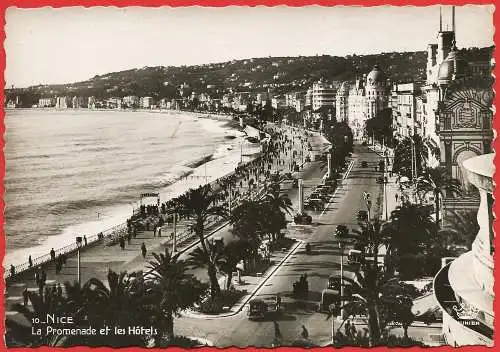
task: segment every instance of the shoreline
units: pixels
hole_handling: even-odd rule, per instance
[[[106,233],[106,238],[116,236],[116,233],[120,233],[127,220],[116,217],[115,221],[112,219],[106,223],[106,227],[98,232],[88,232],[82,231],[81,235],[85,234],[90,245],[98,240],[98,233]],[[216,184],[218,180],[228,177],[234,174],[239,166],[250,163],[262,155],[262,140],[257,143],[251,143],[259,146],[260,151],[249,154],[245,154],[242,160],[243,164],[238,163],[222,174],[211,180],[207,184]],[[215,158],[213,153],[211,155],[199,157],[188,166],[194,169],[186,175],[181,177],[167,186],[157,190],[160,193],[165,193],[167,188],[172,186],[194,173],[202,166],[206,165],[213,161],[219,160]],[[18,262],[14,261],[8,262],[6,260],[7,250],[4,256],[3,266],[5,270],[4,279],[10,276],[9,268],[11,264],[15,266],[17,274],[30,269],[27,260]],[[50,257],[48,248],[40,250],[41,255],[37,254],[32,257],[33,263],[33,267],[47,262]],[[189,185],[186,189],[181,191],[176,196],[175,191],[167,192],[174,194],[162,198],[162,203],[166,202],[186,192],[197,185]],[[213,118],[210,116],[202,116],[198,113],[192,112],[185,113],[178,110],[175,115],[195,115],[200,118],[224,122],[217,118]],[[65,252],[73,250],[74,242],[64,242],[59,248],[54,248],[58,254],[62,249]],[[232,120],[232,116],[222,116],[228,123],[221,126],[222,127],[234,129],[236,121]],[[61,232],[58,236],[63,236],[68,229],[85,225],[83,224],[74,224]],[[27,259],[30,247],[13,249],[13,251],[19,251],[26,250],[25,256]],[[242,135],[241,137],[235,137],[234,140],[240,139],[245,142],[247,137]],[[194,182],[200,185],[204,184],[203,179]],[[110,109],[103,109],[103,111],[109,112]],[[131,214],[127,214],[125,218],[129,218]],[[28,109],[31,110],[45,110],[43,109]],[[39,244],[41,248],[45,244]],[[135,200],[135,205],[139,200]],[[243,132],[239,128],[238,131]],[[86,112],[87,110],[80,109]]]

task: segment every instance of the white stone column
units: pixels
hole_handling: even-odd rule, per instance
[[[490,252],[491,245],[490,234],[490,227],[491,225],[489,215],[488,194],[493,192],[493,185],[492,181],[493,173],[493,153],[471,158],[463,162],[464,169],[469,182],[479,189],[480,197],[480,204],[478,209],[477,220],[480,229],[472,245],[472,252],[474,253],[473,268],[474,276],[477,282],[481,285],[482,289],[492,295],[494,295],[493,286],[494,282],[493,278],[493,258]]]

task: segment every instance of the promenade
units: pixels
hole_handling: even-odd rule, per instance
[[[162,237],[154,236],[153,230],[148,231],[144,230],[138,232],[136,237],[132,237],[122,250],[118,244],[108,245],[102,241],[84,246],[80,249],[80,279],[82,283],[91,278],[97,278],[105,283],[109,268],[116,272],[134,272],[146,269],[147,262],[153,258],[151,253],[162,253],[166,247],[171,248],[172,242],[170,235],[172,228],[165,224]],[[8,282],[5,298],[6,315],[14,318],[19,314],[11,310],[13,303],[22,303],[22,293],[25,287],[30,291],[38,292],[38,288],[34,276],[34,270],[30,270],[17,274]],[[55,262],[44,263],[40,268],[47,274],[46,287],[50,288],[58,283],[77,281],[78,271],[78,262],[76,252],[68,254],[67,261],[60,272],[56,274]],[[187,257],[187,252],[196,247],[197,239],[191,235],[187,236],[187,231],[183,241],[182,233],[186,230],[188,223],[184,221],[177,225],[178,240],[177,250],[186,251],[183,257]],[[221,232],[227,232],[227,226],[225,229],[225,222],[219,222],[207,228],[207,236],[215,235],[220,236]],[[290,164],[278,162],[282,158],[276,158],[271,167],[272,171],[289,171]],[[320,151],[324,142],[320,136],[311,136],[310,141],[314,150]],[[294,160],[292,150],[288,150],[279,156],[294,162],[303,163],[299,152]],[[192,272],[200,279],[206,282],[206,270],[199,269]],[[147,249],[147,256],[143,258],[141,252],[141,246],[143,242]],[[295,138],[297,142],[292,146],[297,150],[302,148],[299,139]],[[242,180],[242,192],[248,188],[248,181]],[[291,131],[287,128],[288,134]]]

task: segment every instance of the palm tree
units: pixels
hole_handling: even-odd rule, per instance
[[[191,229],[199,239],[201,247],[200,249],[203,253],[203,257],[210,259],[211,255],[205,236],[205,226],[211,217],[223,217],[227,216],[226,210],[224,206],[218,206],[216,202],[217,196],[209,185],[205,185],[196,189],[192,189],[175,199],[175,208],[183,216],[193,219],[194,223],[191,227]],[[217,269],[216,265],[213,261],[209,260],[206,262],[207,266],[208,275],[210,279],[211,293],[213,297],[220,294],[220,288],[215,274]]]
[[[148,267],[149,271],[146,281],[148,287],[147,292],[149,299],[154,326],[163,333],[155,336],[156,346],[165,332],[168,343],[174,340],[174,316],[179,314],[181,310],[187,309],[202,301],[203,294],[207,287],[192,275],[187,273],[187,267],[185,262],[179,259],[179,254],[173,255],[165,247],[165,254],[160,254],[152,253],[154,259],[149,262]]]
[[[480,228],[477,221],[477,211],[447,211],[446,223],[449,224],[439,231],[437,237],[440,238],[443,243],[443,247],[447,250],[454,246],[461,246],[465,248],[470,249],[475,238]],[[446,254],[450,256],[455,254]]]
[[[430,193],[434,195],[436,222],[438,229],[440,226],[440,200],[446,196],[451,195],[458,195],[462,194],[460,182],[456,179],[450,178],[445,168],[443,167],[437,167],[435,168],[426,168],[422,176],[418,178],[416,186],[417,186],[417,192],[425,194]]]
[[[277,190],[267,193],[264,198],[264,202],[268,203],[271,207],[275,209],[280,211],[282,210],[287,213],[290,214],[293,209],[292,204],[292,202],[286,193],[281,193],[280,195],[279,187]]]
[[[221,292],[220,286],[218,282],[217,274],[217,270],[226,260],[223,255],[222,250],[215,244],[211,241],[207,241],[205,244],[205,249],[201,247],[197,247],[190,253],[189,264],[190,265],[195,268],[202,268],[206,267],[207,269],[210,282],[210,289],[211,297],[214,298],[220,296]]]
[[[390,221],[385,225],[383,230],[390,239],[389,247],[399,254],[408,253],[413,253],[419,249],[424,247],[430,243],[431,235],[436,232],[436,225],[434,220],[431,216],[431,211],[429,207],[413,204],[407,202],[401,207],[396,208],[390,215]]]
[[[62,335],[49,335],[44,332],[45,327],[43,325],[34,323],[34,319],[44,319],[49,314],[54,314],[60,316],[70,312],[63,312],[62,306],[62,302],[59,297],[51,295],[51,291],[46,290],[44,300],[38,293],[32,292],[28,292],[28,298],[32,308],[31,309],[21,304],[15,304],[12,308],[23,316],[22,321],[6,318],[6,337],[7,345],[19,345],[32,347],[43,346],[66,346],[69,345],[65,342],[66,336]],[[37,331],[40,328],[40,334],[34,334],[33,331]]]
[[[359,271],[354,273],[354,277],[343,276],[343,280],[349,288],[350,295],[342,297],[341,308],[345,310],[345,319],[355,315],[363,315],[367,317],[367,322],[369,334],[369,347],[377,346],[381,342],[381,337],[388,323],[392,321],[403,321],[408,327],[412,321],[402,312],[393,313],[393,309],[397,304],[401,304],[398,308],[404,309],[411,298],[408,288],[390,273],[381,269],[378,265],[370,263],[364,263]],[[326,318],[333,317],[334,312],[332,310]]]
[[[394,158],[393,171],[398,173],[411,179],[413,177],[411,170],[413,169],[412,162],[416,165],[416,176],[420,175],[426,164],[428,159],[428,151],[420,136],[414,135],[414,136],[405,138],[396,145],[394,152]]]
[[[88,320],[89,324],[93,326],[115,326],[119,328],[126,329],[131,326],[135,326],[149,323],[149,318],[143,306],[143,296],[138,294],[131,293],[131,277],[125,271],[118,274],[109,269],[107,277],[107,285],[98,279],[94,278],[89,279],[85,285],[87,289],[87,297],[89,304],[87,308]],[[114,347],[137,346],[144,346],[146,337],[129,334],[124,335],[94,336],[89,344],[96,346],[109,345]]]

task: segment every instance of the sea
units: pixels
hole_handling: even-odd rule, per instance
[[[5,218],[4,230],[6,241],[5,267],[26,262],[29,254],[34,258],[47,253],[52,247],[56,249],[74,242],[76,236],[92,235],[124,222],[140,204],[140,194],[145,193],[159,193],[162,202],[182,194],[188,189],[210,182],[233,171],[238,163],[247,161],[260,150],[260,145],[246,140],[245,134],[229,124],[228,120],[204,118],[202,114],[174,112],[121,111],[49,110],[22,109],[18,110],[8,110],[4,121],[5,129]]]

